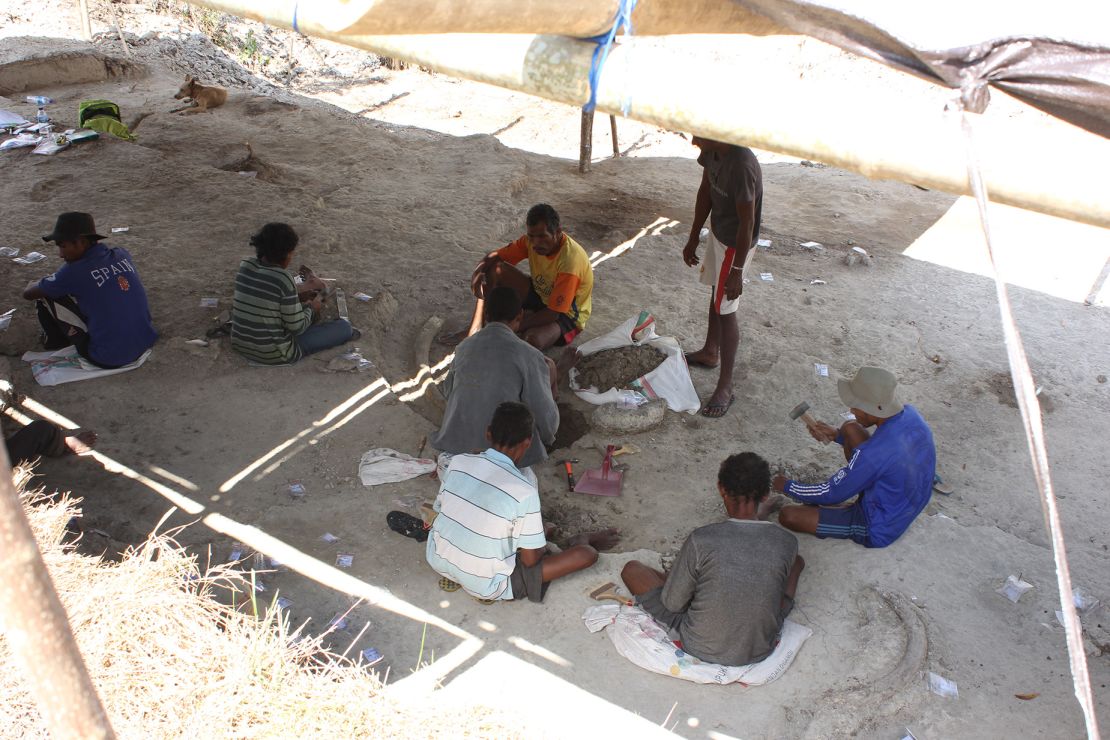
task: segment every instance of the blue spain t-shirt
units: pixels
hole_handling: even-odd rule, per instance
[[[89,356],[100,365],[122,366],[132,362],[153,345],[158,336],[153,326],[145,291],[128,250],[97,243],[89,247],[79,261],[65,264],[55,273],[42,279],[37,287],[50,298],[72,297],[86,320],[89,337]]]

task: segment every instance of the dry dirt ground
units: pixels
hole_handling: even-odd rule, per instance
[[[344,74],[300,73],[297,90],[263,81],[199,37],[179,34],[165,18],[161,35],[130,36],[131,60],[111,35],[91,45],[58,39],[0,39],[0,73],[38,77],[33,93],[54,96],[56,118],[72,124],[79,100],[102,97],[119,102],[140,140],[88,142],[49,158],[9,151],[2,155],[0,243],[49,253],[40,265],[3,264],[2,308],[18,309],[0,344],[19,392],[101,434],[100,451],[141,476],[114,473],[92,460],[45,461],[42,484],[84,496],[84,547],[113,553],[145,536],[168,511],[167,494],[188,497],[196,514],[177,510],[162,527],[193,523],[178,535],[202,557],[227,559],[232,539],[196,520],[213,513],[253,526],[328,564],[342,551],[355,555],[349,574],[441,617],[481,641],[477,653],[443,679],[451,692],[488,659],[535,664],[537,687],[552,676],[688,737],[900,737],[907,726],[919,737],[1081,736],[1084,728],[1071,688],[1052,560],[1009,377],[993,283],[978,272],[980,239],[965,204],[950,196],[761,153],[766,191],[763,235],[774,242],[754,263],[774,278],[745,285],[734,408],[719,422],[669,412],[663,427],[629,440],[602,439],[580,424],[590,407],[564,392],[565,416],[582,435],[563,450],[593,467],[607,441],[636,442],[621,499],[594,500],[566,493],[560,466],[538,467],[545,510],[563,529],[610,523],[625,533],[620,553],[605,555],[596,570],[554,585],[545,604],[486,605],[438,590],[420,545],[387,530],[385,513],[433,498],[437,486],[428,478],[365,489],[356,478],[360,454],[378,446],[414,453],[437,420],[435,406],[405,383],[419,372],[418,336],[430,316],[460,327],[471,309],[465,279],[479,255],[519,235],[528,206],[547,200],[563,214],[566,231],[600,257],[589,340],[645,308],[656,314],[660,330],[695,348],[704,330],[708,294],[680,259],[700,170],[682,136],[623,121],[634,156],[605,160],[606,129],[599,125],[594,172],[584,177],[576,170],[577,110],[417,71],[391,72],[349,51]],[[588,635],[579,618],[590,586],[616,577],[625,560],[673,554],[691,529],[723,516],[714,491],[716,465],[728,453],[752,449],[789,472],[811,480],[832,473],[841,462],[835,449],[816,445],[786,413],[802,399],[830,422],[842,411],[833,380],[868,362],[891,368],[935,432],[942,475],[956,492],[935,499],[901,540],[883,551],[802,537],[803,573],[794,618],[815,630],[790,671],[766,688],[702,687],[643,672],[619,658],[605,635]],[[1110,252],[1106,233],[1000,211],[1008,258],[1030,266],[1011,294],[1038,384],[1073,576],[1078,585],[1110,601],[1105,483],[1110,360],[1105,292],[1083,304]],[[161,339],[146,366],[130,374],[53,388],[37,387],[18,355],[37,346],[34,313],[18,294],[27,281],[57,268],[58,258],[37,239],[63,210],[90,210],[102,227],[129,226],[109,242],[130,248],[149,294]],[[376,366],[360,374],[323,373],[329,352],[289,368],[249,368],[222,340],[202,349],[185,343],[209,329],[218,310],[199,307],[202,296],[230,305],[233,275],[253,230],[270,220],[289,221],[302,235],[299,257],[347,290],[374,294],[371,303],[349,302],[362,351]],[[354,648],[377,647],[394,681],[459,646],[460,638],[382,608],[363,605],[354,610],[349,641],[369,622]],[[350,598],[291,571],[266,580],[290,600],[293,619],[319,630]],[[232,85],[229,103],[208,115],[170,115],[182,73],[198,68]],[[1104,722],[1110,722],[1109,615],[1103,607],[1084,617],[1090,671]],[[25,34],[73,36],[69,17],[60,10],[47,24],[11,3],[0,14]],[[571,713],[554,709],[536,718],[550,735],[583,735]],[[994,592],[1011,573],[1036,587],[1015,606]],[[944,699],[926,690],[924,670],[958,682],[959,699]],[[117,76],[71,84],[80,69],[97,69],[96,55],[107,55]],[[849,268],[841,260],[852,244],[869,250],[874,264]],[[0,98],[0,107],[33,114],[17,89]],[[69,59],[32,67],[19,60],[69,50]],[[703,398],[716,382],[713,371],[691,371]],[[929,649],[922,657],[906,652],[924,636]],[[826,246],[814,255],[797,245],[811,239]],[[300,481],[308,493],[293,499],[288,485]]]

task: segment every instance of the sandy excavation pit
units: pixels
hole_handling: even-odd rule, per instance
[[[650,345],[622,347],[600,351],[585,357],[576,365],[578,386],[582,388],[595,388],[603,392],[614,388],[619,389],[628,388],[633,381],[657,368],[666,358],[666,354]]]

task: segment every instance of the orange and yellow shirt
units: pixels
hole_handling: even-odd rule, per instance
[[[571,318],[579,329],[584,328],[592,309],[593,272],[588,256],[582,246],[564,233],[562,243],[558,251],[549,256],[538,255],[530,246],[527,234],[497,251],[499,257],[509,263],[515,265],[527,258],[533,287],[548,308],[556,312],[565,314]]]

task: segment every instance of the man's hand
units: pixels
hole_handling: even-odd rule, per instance
[[[778,474],[773,477],[771,484],[773,490],[780,493],[784,492],[786,484],[788,480],[784,475]]]
[[[738,269],[732,269],[725,283],[725,295],[728,300],[734,300],[742,294],[743,285],[742,278],[742,271]]]
[[[818,421],[811,427],[807,427],[812,437],[816,440],[823,443],[834,442],[839,433],[837,429],[826,423]]]
[[[46,297],[39,287],[39,280],[32,280],[26,285],[22,295],[23,298],[29,300],[34,300]]]
[[[689,239],[683,250],[682,254],[684,263],[688,266],[696,266],[700,263],[700,259],[697,255],[696,251],[700,241],[698,234],[691,234]]]
[[[316,295],[308,300],[306,303],[312,310],[315,316],[320,316],[323,308],[323,302],[319,295]]]
[[[486,275],[489,270],[501,261],[499,256],[494,251],[484,257],[477,265],[472,275],[471,284],[472,294],[479,299],[484,299],[486,283]]]

